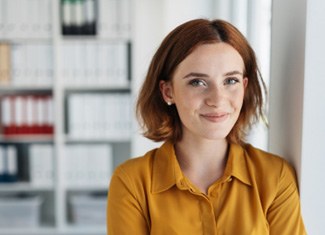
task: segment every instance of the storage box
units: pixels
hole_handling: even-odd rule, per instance
[[[90,225],[105,225],[106,221],[106,205],[107,197],[102,195],[98,196],[90,195],[73,195],[70,197],[71,215],[72,223],[79,226]]]
[[[31,197],[0,197],[0,227],[35,227],[39,226],[40,222],[40,216],[41,198],[37,196]]]

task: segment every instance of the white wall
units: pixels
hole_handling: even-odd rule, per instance
[[[303,214],[308,234],[318,235],[325,234],[325,229],[323,225],[325,220],[325,204],[324,200],[325,196],[324,178],[325,154],[325,79],[324,60],[325,48],[325,17],[323,13],[325,6],[325,0],[273,0],[272,25],[272,35],[270,95],[270,134],[269,138],[270,150],[287,158],[296,168],[300,184],[300,191]]]

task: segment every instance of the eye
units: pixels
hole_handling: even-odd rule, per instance
[[[224,82],[225,85],[233,85],[240,82],[240,80],[238,78],[234,77],[229,77],[231,78],[227,78]]]
[[[194,87],[202,86],[206,86],[207,85],[205,81],[200,79],[193,79],[188,83]]]

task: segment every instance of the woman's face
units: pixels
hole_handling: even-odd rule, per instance
[[[238,52],[231,46],[225,43],[214,43],[212,44],[204,44],[199,46],[178,65],[170,82],[162,81],[160,84],[161,91],[166,102],[172,102],[176,107],[182,124],[183,138],[201,138],[213,140],[218,139],[225,139],[238,119],[243,102],[244,92],[247,85],[248,79],[243,76],[244,70],[244,63],[242,58]]]

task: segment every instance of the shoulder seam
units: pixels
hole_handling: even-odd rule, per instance
[[[116,169],[121,172],[126,178],[126,179],[130,184],[131,187],[130,188],[131,191],[139,205],[141,209],[141,213],[144,218],[146,218],[146,217],[143,212],[144,210],[144,209],[140,201],[135,189],[136,188],[133,181],[131,179],[127,173],[123,168],[123,166],[121,166]]]

